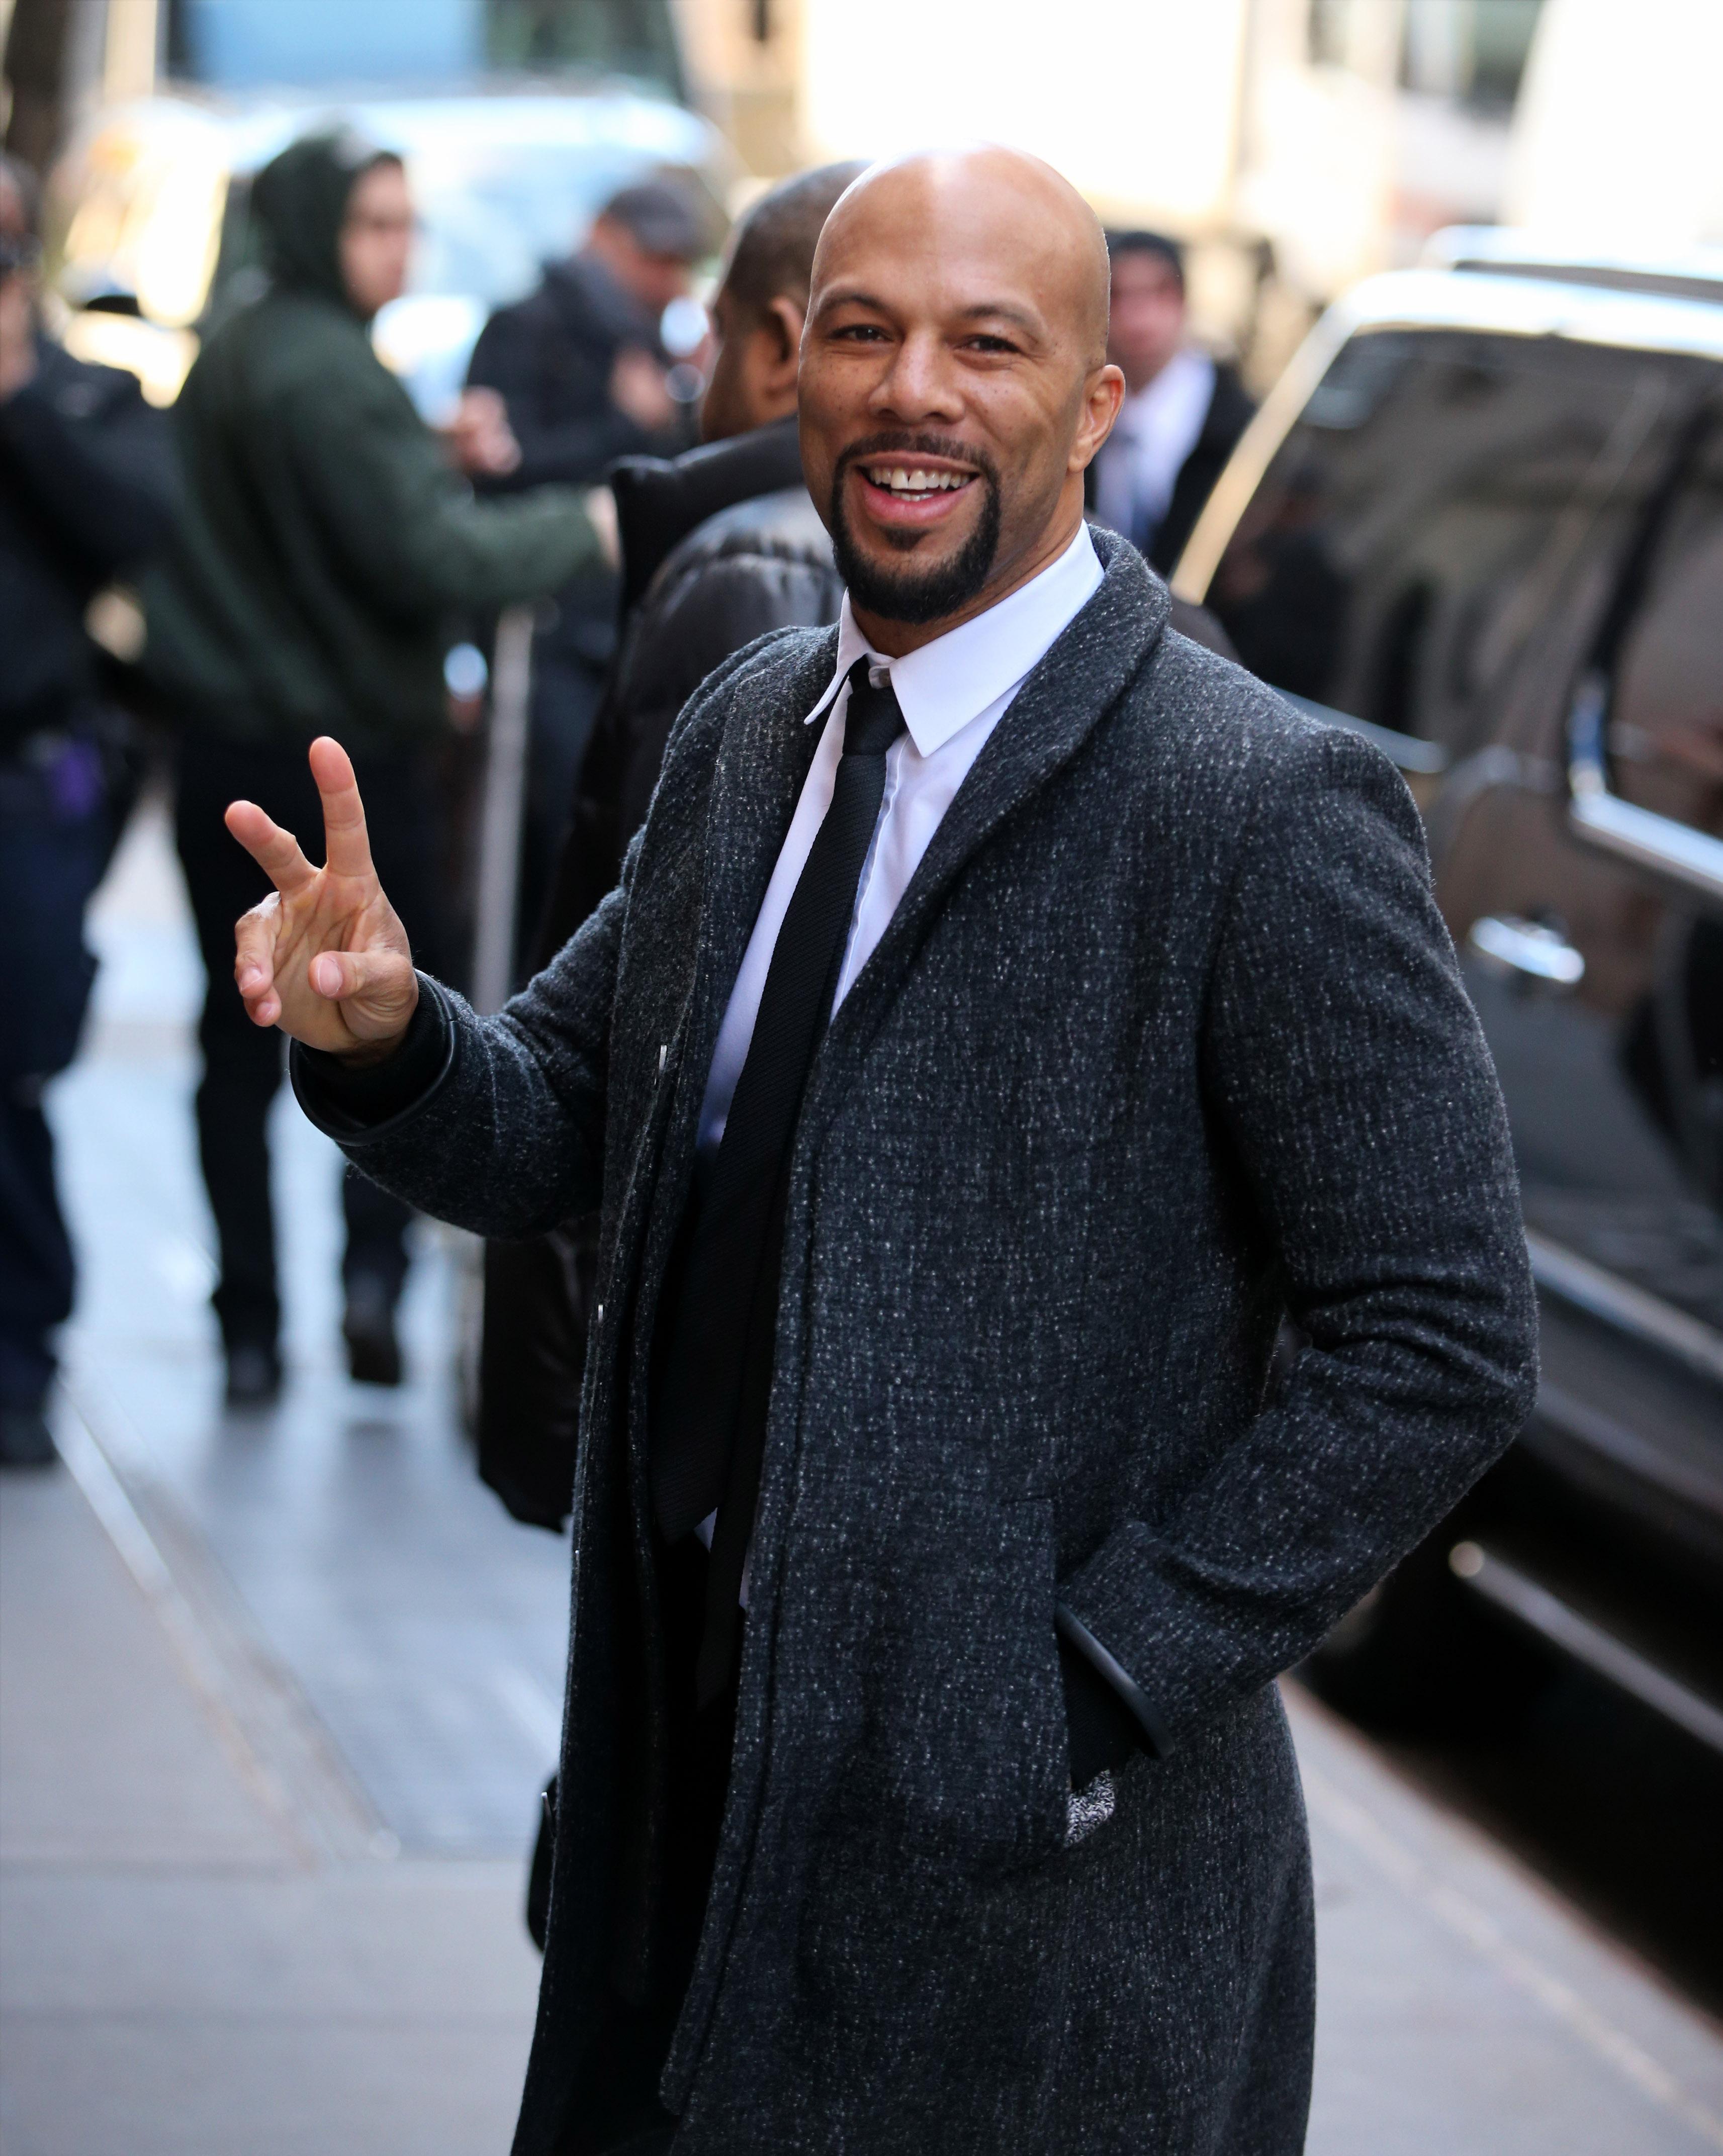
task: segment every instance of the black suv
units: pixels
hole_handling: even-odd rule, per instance
[[[1539,1657],[1514,1652],[1499,1620],[1583,1661],[1723,1752],[1723,254],[1668,266],[1563,260],[1519,248],[1511,233],[1453,233],[1435,243],[1438,266],[1375,279],[1329,312],[1268,399],[1222,480],[1177,567],[1174,589],[1217,613],[1248,667],[1308,711],[1369,736],[1401,766],[1425,815],[1439,892],[1508,1098],[1542,1319],[1542,1382],[1535,1418],[1521,1441],[1432,1540],[1337,1630],[1318,1658],[1318,1677],[1345,1699],[1397,1711],[1524,1692]]]

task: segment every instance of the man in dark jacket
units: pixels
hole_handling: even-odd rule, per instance
[[[687,407],[673,398],[659,323],[669,302],[687,294],[692,265],[708,251],[707,229],[692,200],[671,180],[651,178],[622,188],[604,206],[575,255],[546,267],[540,286],[526,299],[493,315],[478,339],[468,371],[469,402],[476,392],[496,397],[518,448],[518,459],[485,479],[489,490],[517,490],[551,482],[596,484],[619,455],[681,449],[689,441]],[[523,830],[519,914],[525,938],[541,916],[574,779],[615,650],[618,588],[614,572],[600,563],[563,586],[535,639],[527,803]]]
[[[40,1105],[43,1083],[72,1060],[95,966],[82,943],[83,912],[115,838],[98,733],[97,689],[83,617],[92,595],[147,552],[165,531],[174,493],[166,420],[145,404],[132,374],[77,362],[40,333],[34,317],[33,178],[0,157],[0,1465],[48,1465],[55,1455],[43,1409],[55,1366],[49,1335],[71,1312],[74,1258],[55,1192],[51,1136]]]
[[[1178,243],[1159,234],[1135,229],[1108,234],[1111,290],[1108,353],[1124,376],[1127,392],[1115,429],[1093,465],[1088,501],[1099,520],[1132,541],[1160,573],[1170,575],[1220,474],[1254,412],[1235,368],[1189,342],[1184,257]]]
[[[435,828],[424,757],[445,722],[443,664],[451,611],[535,597],[599,558],[599,543],[577,494],[553,488],[510,503],[477,503],[369,344],[368,322],[404,284],[413,215],[400,161],[345,131],[300,141],[259,175],[252,203],[272,264],[271,289],[214,332],[190,372],[175,414],[188,498],[173,546],[147,586],[148,670],[184,717],[177,834],[210,983],[199,1031],[205,1073],[197,1101],[201,1158],[219,1239],[222,1276],[215,1293],[234,1401],[265,1400],[279,1384],[279,1317],[265,1120],[281,1071],[270,1043],[248,1024],[231,979],[230,919],[256,896],[257,870],[221,826],[225,802],[243,793],[304,829],[316,819],[304,747],[318,732],[339,727],[368,775],[373,842],[398,884],[415,945],[436,949]],[[391,1383],[400,1375],[393,1313],[405,1271],[405,1206],[352,1175],[345,1179],[347,1339],[353,1376]]]
[[[672,722],[702,681],[735,651],[770,629],[834,622],[842,595],[828,537],[804,486],[795,416],[799,348],[817,237],[832,204],[863,166],[848,162],[795,177],[763,196],[733,230],[712,311],[718,345],[701,418],[707,444],[674,460],[625,459],[610,475],[618,509],[625,624],[620,654],[584,758],[554,881],[537,937],[537,964],[546,963],[615,886],[626,847],[644,819]],[[534,1239],[486,1245],[478,1435],[480,1471],[517,1519],[560,1529],[571,1506],[575,1432],[598,1224],[591,1218]]]
[[[618,889],[526,993],[488,1021],[414,970],[364,852],[358,793],[337,744],[315,745],[332,862],[322,875],[255,808],[229,812],[283,896],[239,924],[238,976],[255,1020],[288,1029],[301,1101],[365,1166],[426,1207],[491,1234],[530,1232],[603,1196],[604,1225],[577,1474],[571,1647],[548,1945],[516,2156],[673,2144],[681,2156],[789,2152],[1292,2156],[1303,2144],[1313,2024],[1310,1875],[1295,1762],[1273,1684],[1509,1443],[1532,1398],[1534,1310],[1504,1113],[1432,895],[1416,808],[1386,762],[1168,628],[1165,592],[1127,543],[1083,521],[1082,475],[1116,413],[1102,234],[1074,190],[1020,153],[984,149],[876,167],[843,198],[821,234],[799,381],[804,463],[846,583],[837,629],[768,637],[712,676],[681,716]],[[1306,1344],[1271,1383],[1275,1332],[1289,1312]]]

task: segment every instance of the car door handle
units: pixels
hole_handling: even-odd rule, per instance
[[[1571,993],[1583,978],[1586,963],[1582,954],[1556,930],[1541,923],[1515,916],[1483,916],[1473,922],[1466,937],[1468,947],[1486,972],[1499,979],[1509,979],[1559,993]]]

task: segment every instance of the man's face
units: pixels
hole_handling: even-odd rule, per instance
[[[950,624],[988,605],[1052,557],[1051,534],[1073,535],[1081,513],[1083,470],[1104,437],[1117,405],[1118,376],[1100,365],[1098,297],[1085,307],[1060,206],[982,155],[960,161],[923,160],[873,177],[839,207],[821,239],[801,357],[800,402],[804,466],[810,490],[832,534],[839,566],[857,611],[900,624]]]
[[[587,240],[587,250],[598,257],[616,280],[642,309],[656,317],[675,300],[688,293],[692,266],[680,257],[654,253],[642,247],[631,231],[618,219],[602,214],[594,223]]]
[[[1174,266],[1162,255],[1144,250],[1129,249],[1121,252],[1112,264],[1108,352],[1134,391],[1153,379],[1180,348],[1186,331],[1186,298],[1182,281]]]
[[[391,162],[373,166],[357,179],[350,192],[339,238],[339,259],[343,285],[354,310],[368,320],[404,290],[414,226],[414,211],[404,169]]]

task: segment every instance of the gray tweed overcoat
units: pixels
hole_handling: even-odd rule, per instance
[[[1098,532],[1105,582],[1023,685],[945,818],[887,934],[835,1018],[812,1073],[796,1143],[731,1791],[699,1957],[662,2082],[685,2156],[1289,2156],[1303,2145],[1313,2016],[1313,1916],[1296,1763],[1273,1684],[1504,1449],[1530,1404],[1534,1315],[1505,1122],[1490,1064],[1433,901],[1417,814],[1396,772],[1360,740],[1301,717],[1238,668],[1166,629],[1167,593],[1125,546]],[[364,1169],[429,1211],[492,1236],[533,1233],[603,1201],[604,1229],[574,1499],[573,1618],[550,1933],[517,2156],[551,2156],[599,1988],[635,1949],[616,1917],[625,1849],[653,1876],[654,1784],[620,1786],[623,1718],[660,1728],[645,1459],[647,1342],[692,1166],[697,1114],[721,1015],[820,729],[802,724],[833,666],[834,632],[786,630],[755,644],[709,680],[683,715],[620,886],[546,972],[491,1022],[435,991],[449,1053],[428,1095],[366,1128],[301,1093]],[[1112,1818],[1067,1846],[1067,1754],[1053,1618],[1057,1595],[1150,1695],[1173,1743],[1120,1774]],[[623,1698],[617,1640],[622,1620],[646,1629],[646,1699]],[[1270,1381],[1270,1350],[1284,1312],[1309,1339],[1288,1373]]]

